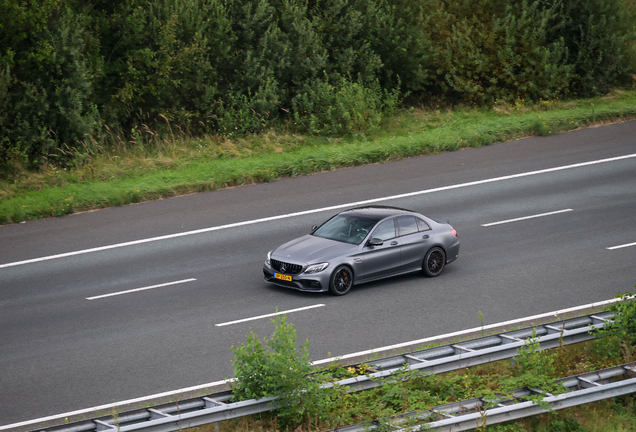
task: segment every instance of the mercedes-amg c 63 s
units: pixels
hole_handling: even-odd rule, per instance
[[[428,217],[412,211],[393,207],[370,206],[346,210],[334,216],[319,226],[314,226],[309,234],[288,242],[269,252],[263,267],[264,278],[267,282],[303,291],[329,291],[335,295],[344,295],[356,284],[417,271],[422,271],[426,276],[435,277],[441,274],[445,266],[457,258],[460,244],[455,229],[446,221],[438,218]]]

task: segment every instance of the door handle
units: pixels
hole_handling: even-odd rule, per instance
[[[423,234],[422,239],[428,239],[429,237],[429,235],[424,235]]]
[[[394,246],[398,245],[398,242],[397,241],[393,241],[389,244],[392,246]]]

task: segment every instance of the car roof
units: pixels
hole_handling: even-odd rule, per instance
[[[386,206],[365,206],[350,209],[342,212],[341,214],[348,214],[368,217],[369,218],[379,220],[392,216],[404,213],[408,213],[415,214],[416,212],[409,210],[396,207]]]

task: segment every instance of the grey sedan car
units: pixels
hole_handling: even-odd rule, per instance
[[[371,206],[351,209],[337,214],[318,227],[313,227],[311,233],[286,243],[268,253],[263,268],[265,282],[303,291],[323,292],[328,290],[335,295],[345,295],[354,285],[389,277],[419,271],[430,277],[441,275],[445,265],[457,259],[460,245],[455,229],[446,221],[438,218],[427,217],[413,211],[392,207]]]

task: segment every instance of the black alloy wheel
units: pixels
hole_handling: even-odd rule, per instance
[[[342,265],[335,269],[331,276],[330,283],[329,287],[332,294],[338,296],[345,295],[349,291],[353,284],[353,274],[350,268],[346,266]]]
[[[441,274],[445,266],[446,258],[444,250],[439,247],[434,247],[428,251],[424,259],[423,264],[423,270],[426,275],[430,277],[435,277]]]

